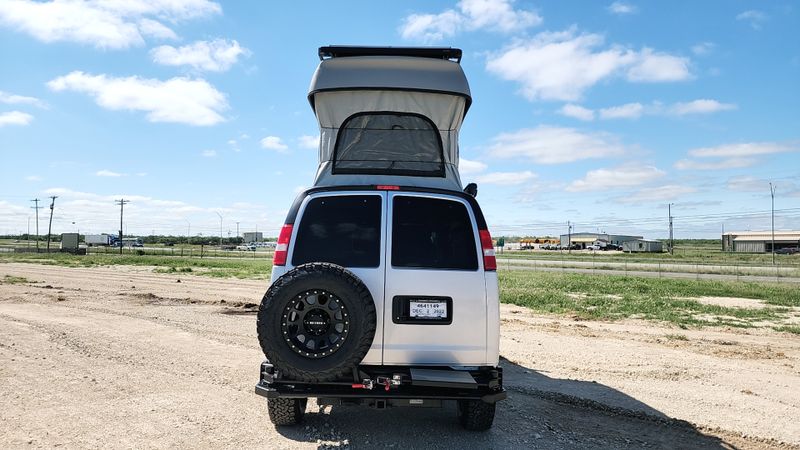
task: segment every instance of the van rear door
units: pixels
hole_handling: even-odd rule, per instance
[[[377,321],[374,341],[362,363],[380,365],[382,360],[381,345],[383,326],[385,241],[386,193],[378,191],[358,192],[322,192],[309,195],[300,207],[298,214],[299,220],[293,231],[291,250],[288,255],[285,271],[307,262],[327,262],[343,266],[355,274],[369,289],[375,303]]]
[[[391,365],[485,365],[487,358],[487,313],[486,290],[478,230],[474,214],[469,204],[460,198],[440,194],[405,192],[390,192],[388,198],[387,237],[383,332],[383,364]]]

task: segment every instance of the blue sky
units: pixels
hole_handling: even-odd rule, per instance
[[[134,0],[125,2],[0,0],[0,155],[0,234],[24,232],[33,213],[31,199],[57,195],[53,232],[115,233],[120,219],[113,200],[125,197],[127,234],[219,234],[221,213],[223,233],[258,230],[275,235],[296,192],[312,183],[317,164],[315,119],[306,99],[309,80],[318,62],[316,51],[321,44],[459,46],[474,99],[461,134],[462,179],[480,184],[479,198],[493,234],[543,235],[566,232],[566,221],[576,223],[575,231],[632,232],[655,238],[666,236],[668,203],[672,203],[677,237],[716,237],[724,229],[769,229],[769,182],[776,184],[776,229],[800,228],[800,9],[795,2],[716,1],[700,2],[535,2],[529,1],[349,2],[346,7],[326,8],[315,2],[213,2],[206,0]]]

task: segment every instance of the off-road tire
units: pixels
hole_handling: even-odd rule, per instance
[[[496,407],[496,403],[486,403],[480,400],[458,400],[458,415],[460,423],[464,429],[475,431],[484,431],[490,429],[493,423]]]
[[[267,398],[269,416],[272,423],[277,426],[288,426],[295,425],[301,422],[303,418],[306,409],[307,399],[283,398]]]
[[[376,314],[374,302],[369,290],[359,278],[343,267],[328,263],[308,263],[296,267],[277,279],[270,287],[262,299],[257,318],[257,330],[260,345],[267,358],[283,378],[314,383],[328,381],[333,381],[352,374],[352,369],[362,361],[372,345],[376,328]],[[316,289],[320,289],[332,293],[342,302],[349,313],[349,327],[347,336],[336,351],[329,355],[313,359],[307,358],[295,352],[286,341],[282,333],[282,318],[285,308],[301,293]]]

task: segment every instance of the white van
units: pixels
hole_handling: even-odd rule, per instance
[[[297,424],[302,418],[307,398],[314,397],[321,404],[357,403],[382,408],[392,406],[437,407],[448,401],[457,401],[460,420],[466,429],[485,430],[492,426],[496,402],[506,397],[499,360],[499,298],[493,242],[475,196],[474,185],[464,193],[458,171],[458,132],[472,98],[460,64],[461,50],[445,48],[322,47],[320,53],[321,63],[312,81],[309,98],[321,126],[320,163],[314,186],[297,197],[281,230],[275,252],[271,284],[262,301],[258,316],[258,338],[266,357],[255,392],[267,397],[271,421],[278,425]]]

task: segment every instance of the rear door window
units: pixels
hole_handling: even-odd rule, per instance
[[[393,267],[459,270],[478,270],[478,259],[475,237],[471,220],[465,205],[455,201],[425,197],[395,196],[393,200],[392,239],[392,252],[391,259]]]
[[[380,266],[381,234],[381,215],[382,197],[377,195],[349,195],[347,196],[331,196],[314,198],[309,201],[302,216],[295,241],[292,262],[294,266],[310,262],[328,262],[347,267],[376,267]]]

